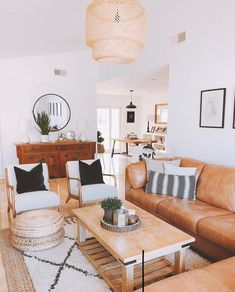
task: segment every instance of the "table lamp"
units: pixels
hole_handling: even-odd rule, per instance
[[[84,142],[87,141],[87,137],[86,133],[87,129],[87,124],[88,124],[86,119],[79,119],[78,122],[78,129],[80,133],[79,139]]]
[[[28,136],[27,131],[29,131],[29,120],[27,119],[20,119],[19,122],[19,131],[21,134],[20,142],[23,143],[29,143],[30,141],[29,137]]]

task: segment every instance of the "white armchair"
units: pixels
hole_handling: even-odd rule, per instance
[[[114,185],[104,184],[99,184],[81,185],[79,169],[79,165],[78,161],[68,161],[66,164],[66,174],[68,181],[68,196],[66,202],[67,203],[71,198],[79,200],[79,207],[81,207],[85,204],[91,204],[99,202],[108,197],[117,197],[118,195],[117,187],[117,183],[115,175],[111,174],[107,174],[103,173],[103,176],[108,176],[113,178]],[[83,160],[88,164],[90,164],[96,160]]]
[[[18,194],[16,190],[17,188],[17,184],[15,172],[14,167],[15,166],[24,170],[29,171],[38,164],[30,164],[10,165],[5,168],[5,177],[6,187],[8,199],[8,213],[12,208],[13,215],[14,217],[18,214],[22,212],[37,209],[45,208],[56,207],[60,210],[60,191],[57,183],[57,193],[49,191],[49,177],[47,163],[42,163],[43,169],[44,183],[48,191],[41,191],[29,192]]]

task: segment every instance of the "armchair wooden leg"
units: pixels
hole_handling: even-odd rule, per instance
[[[71,198],[69,195],[68,196],[65,202],[68,203],[68,202]]]

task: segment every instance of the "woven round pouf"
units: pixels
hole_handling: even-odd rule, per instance
[[[14,247],[20,250],[25,251],[37,251],[47,249],[52,247],[62,242],[64,235],[64,218],[59,212],[51,210],[46,210],[43,209],[39,210],[29,211],[16,216],[11,225],[11,242]]]

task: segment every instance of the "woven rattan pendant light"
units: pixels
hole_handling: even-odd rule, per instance
[[[87,6],[86,21],[86,33],[87,45],[93,49],[93,56],[95,60],[108,63],[129,63],[138,59],[140,49],[144,47],[147,23],[146,25],[146,13],[144,7],[140,4],[138,0],[94,0]]]

